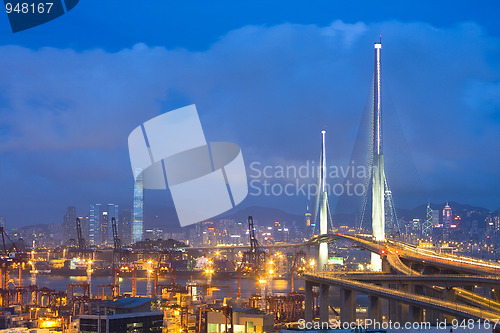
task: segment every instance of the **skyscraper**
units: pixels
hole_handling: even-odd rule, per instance
[[[134,243],[143,240],[143,224],[144,198],[143,194],[144,190],[143,185],[143,178],[142,169],[138,168],[135,171],[134,197],[133,204],[133,212],[132,235],[132,242]]]
[[[307,209],[305,215],[306,232],[305,237],[310,237],[312,236],[314,232],[315,224],[312,223],[311,218],[311,214],[309,208],[309,206],[307,206]]]
[[[113,244],[112,226],[111,224],[113,216],[118,222],[119,216],[119,206],[115,204],[101,205],[103,204],[90,204],[89,225],[89,241],[91,245],[109,245]]]
[[[432,210],[431,215],[432,213],[432,224],[433,228],[438,227],[440,227],[439,218],[439,210]]]
[[[119,221],[118,228],[118,233],[120,238],[122,242],[122,244],[131,244],[132,242],[132,212],[129,210],[125,211],[120,211],[119,216],[118,223]]]
[[[445,230],[449,230],[451,226],[452,220],[452,211],[451,207],[447,203],[443,210],[443,228],[444,226]]]
[[[63,241],[66,242],[70,239],[77,239],[76,230],[76,207],[72,206],[68,206],[70,207],[67,207],[67,211],[63,219]]]
[[[116,204],[108,204],[107,212],[108,226],[106,234],[106,243],[109,245],[113,244],[113,239],[112,222],[112,218],[115,218],[117,225],[118,230],[120,229],[119,218],[119,206]]]
[[[99,244],[104,245],[108,245],[108,241],[109,237],[108,233],[111,232],[111,220],[108,216],[108,212],[107,211],[103,211],[100,217],[101,230],[100,231],[101,237],[99,243]]]
[[[99,245],[101,241],[101,204],[90,204],[89,225],[89,243],[92,245]]]

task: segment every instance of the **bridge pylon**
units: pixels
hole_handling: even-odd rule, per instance
[[[373,107],[373,131],[372,135],[373,139],[372,150],[373,161],[372,168],[372,230],[373,236],[376,241],[385,241],[385,187],[386,181],[385,177],[383,153],[382,126],[381,91],[381,52],[382,44],[379,42],[374,44],[375,56]],[[371,269],[374,271],[382,271],[382,260],[378,254],[372,252],[371,259]]]
[[[315,199],[313,220],[316,221],[319,214],[319,234],[320,236],[328,234],[328,230],[329,222],[332,223],[331,214],[328,201],[328,186],[326,182],[327,169],[326,162],[326,143],[325,138],[326,134],[326,130],[322,130],[322,148],[320,158],[320,164],[318,176],[318,193]],[[318,264],[318,271],[325,271],[328,263],[328,244],[326,240],[319,242],[318,256],[317,260]]]

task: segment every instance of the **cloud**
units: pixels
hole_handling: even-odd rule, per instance
[[[144,121],[169,110],[193,103],[197,104],[208,141],[236,141],[242,148],[247,164],[253,161],[298,165],[319,156],[320,130],[326,125],[328,132],[328,159],[333,164],[346,163],[350,156],[363,110],[369,97],[373,67],[372,44],[383,34],[384,105],[387,109],[386,138],[386,158],[388,165],[397,166],[400,157],[390,153],[404,151],[397,136],[404,132],[425,190],[432,200],[452,200],[455,193],[468,190],[472,203],[474,195],[488,193],[485,206],[500,201],[496,190],[500,181],[496,171],[499,162],[500,128],[499,117],[500,41],[477,24],[469,22],[446,28],[439,28],[420,22],[347,23],[336,21],[327,26],[284,24],[269,26],[246,26],[228,33],[206,50],[167,49],[140,44],[115,52],[93,49],[79,52],[68,49],[43,48],[34,50],[12,45],[0,47],[4,71],[0,79],[0,153],[11,156],[1,164],[4,170],[23,169],[14,179],[3,172],[0,180],[12,182],[43,177],[44,182],[31,189],[35,197],[50,188],[61,207],[74,203],[63,189],[85,183],[97,192],[111,184],[117,201],[130,202],[130,178],[126,143],[129,132]],[[406,196],[412,196],[403,179],[396,179],[392,190],[396,198],[398,188]],[[280,202],[286,210],[307,205],[303,198],[293,198],[294,204],[284,199]],[[95,200],[90,193],[79,199],[82,207]],[[31,161],[33,167],[22,166]],[[17,195],[9,201],[21,200]]]

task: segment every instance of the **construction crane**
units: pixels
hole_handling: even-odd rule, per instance
[[[301,250],[295,253],[293,263],[290,271],[291,277],[291,291],[293,294],[295,290],[294,287],[294,277],[295,273],[300,274],[305,270],[306,256],[305,252]]]
[[[120,263],[122,259],[122,247],[121,240],[118,235],[117,227],[117,223],[115,217],[112,217],[112,221],[113,245],[113,268],[116,268]]]
[[[76,223],[77,237],[78,249],[79,251],[82,255],[83,256],[86,251],[86,242],[82,235],[81,219],[80,218],[76,218]]]
[[[252,216],[248,216],[248,227],[250,242],[250,249],[244,252],[242,260],[240,263],[237,263],[236,269],[238,273],[238,291],[236,297],[239,298],[241,297],[241,279],[243,274],[261,273],[261,271],[264,266],[263,264],[265,260],[265,252],[260,245],[256,237],[254,224]]]
[[[18,247],[15,243],[6,232],[3,226],[0,226],[0,231],[2,239],[2,243],[3,247],[2,246],[2,251],[0,254],[0,256],[5,257],[14,258],[17,254],[21,254],[21,252]],[[8,246],[6,242],[6,237],[9,242],[10,242],[10,246]]]
[[[158,265],[153,268],[154,274],[154,282],[153,295],[155,296],[161,294],[162,288],[159,288],[158,280],[160,272],[166,271],[171,272],[171,283],[168,285],[164,285],[160,286],[169,289],[174,290],[178,290],[182,287],[176,283],[176,271],[175,260],[173,257],[173,249],[165,250],[159,253],[158,261]]]
[[[0,288],[6,290],[9,282],[9,269],[17,267],[19,272],[19,287],[21,287],[22,275],[22,267],[25,262],[27,262],[28,258],[27,253],[20,251],[19,247],[14,243],[10,237],[6,232],[3,226],[0,226],[0,232],[2,240],[2,247],[0,250]],[[4,293],[0,298],[0,306],[5,306],[8,302],[8,296],[6,300]],[[5,242],[9,241],[10,243]]]
[[[250,250],[245,252],[245,263],[251,265],[253,271],[259,271],[262,267],[262,265],[265,260],[265,252],[260,245],[255,235],[255,229],[252,215],[250,216],[248,218],[248,226],[250,241]]]

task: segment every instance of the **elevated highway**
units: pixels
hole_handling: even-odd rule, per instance
[[[394,241],[378,242],[365,238],[337,233],[317,236],[303,243],[285,243],[261,246],[262,248],[270,250],[289,249],[291,248],[298,249],[316,246],[320,243],[325,242],[329,243],[341,240],[345,240],[351,242],[357,246],[366,250],[385,256],[391,268],[400,274],[418,275],[422,273],[406,265],[403,261],[413,262],[417,266],[429,266],[436,267],[438,271],[447,271],[450,273],[460,273],[493,276],[500,276],[500,266],[499,264],[471,258],[438,253],[434,251],[418,248]],[[200,246],[198,247],[182,247],[187,250],[210,251],[244,251],[250,249],[250,246]]]
[[[450,288],[450,287],[463,286],[474,286],[481,285],[500,289],[500,277],[498,276],[459,275],[420,275],[422,274],[416,275],[413,274],[409,275],[398,275],[374,273],[375,274],[353,273],[345,274],[346,278],[376,283],[386,283],[390,282],[407,283],[417,283],[422,284],[437,285]]]
[[[411,273],[400,260],[394,257],[423,265],[432,265],[438,268],[455,272],[461,272],[469,274],[500,276],[500,264],[472,258],[446,254],[438,253],[434,251],[426,249],[420,249],[414,246],[394,241],[379,242],[355,236],[339,234],[334,234],[331,239],[335,240],[342,239],[350,241],[367,250],[380,254],[387,254],[388,261],[395,270],[405,274]]]
[[[413,310],[410,313],[410,321],[417,321],[422,320],[422,309],[434,310],[457,318],[461,318],[479,320],[488,320],[495,323],[499,316],[497,312],[486,310],[472,306],[459,304],[453,301],[440,300],[435,298],[407,293],[403,291],[387,288],[372,284],[345,278],[333,273],[324,273],[320,274],[304,274],[306,281],[306,289],[316,285],[320,285],[320,297],[328,297],[328,286],[334,286],[346,290],[363,293],[373,297],[381,298],[395,301],[412,306]],[[342,304],[341,311],[347,314],[354,311],[353,309],[347,309],[348,304]],[[308,319],[308,312],[306,308],[306,322]],[[348,314],[346,320],[352,319]],[[306,298],[308,294],[308,290],[306,290]],[[320,302],[326,302],[321,300]]]
[[[417,263],[421,265],[432,265],[440,269],[471,274],[486,275],[493,275],[500,276],[500,265],[471,258],[454,256],[439,254],[433,251],[415,249],[413,250],[409,250],[404,248],[400,248],[399,257],[405,260]]]

